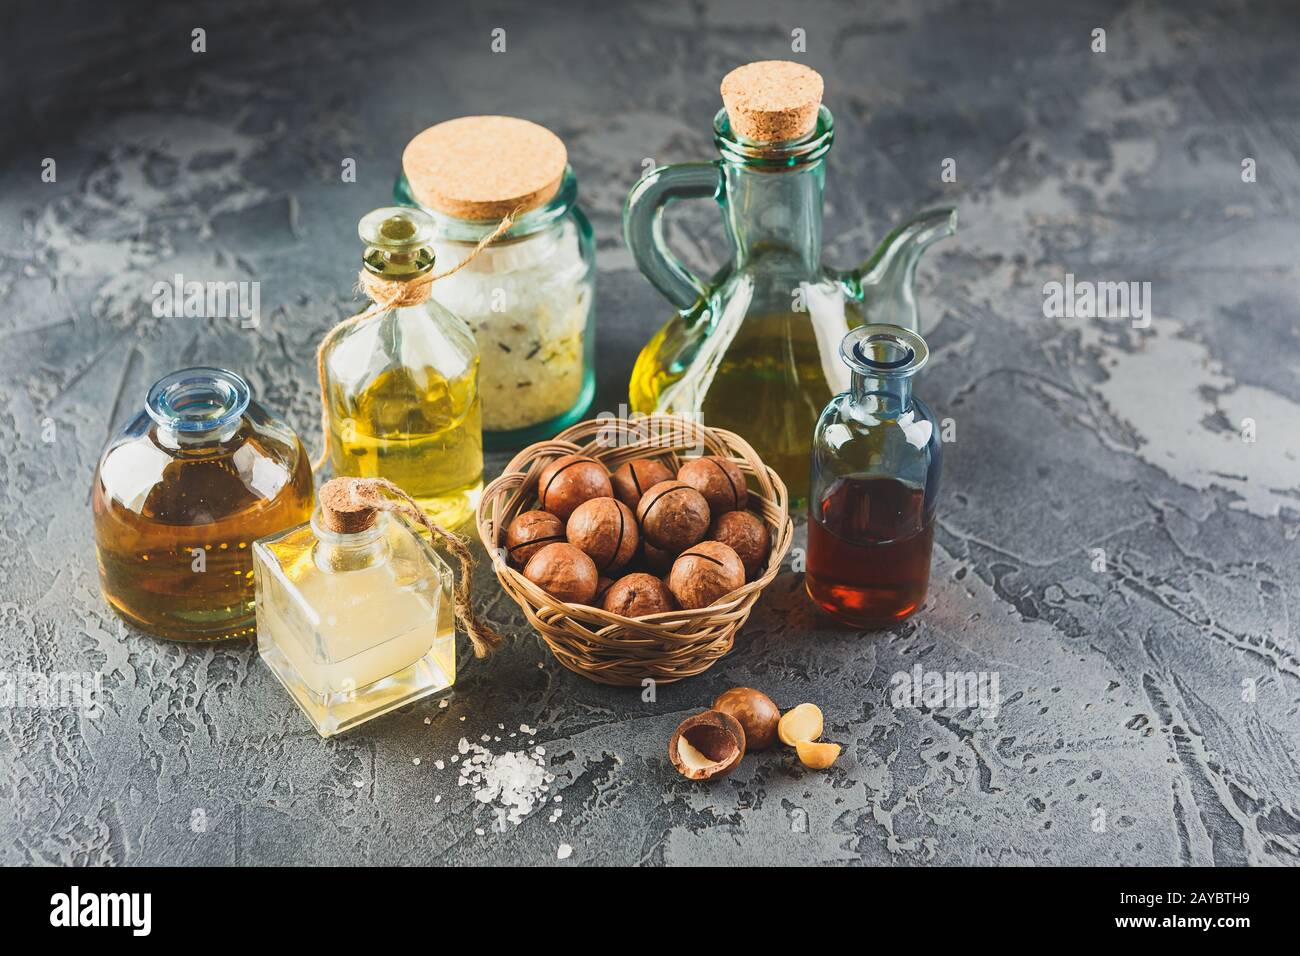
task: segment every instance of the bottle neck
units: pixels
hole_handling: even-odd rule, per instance
[[[765,268],[811,277],[820,267],[824,165],[820,160],[786,168],[756,167],[732,160],[723,163],[726,182],[727,216],[738,264],[751,265],[761,260]]]
[[[317,541],[312,555],[316,566],[322,571],[329,574],[363,570],[384,564],[389,558],[389,548],[387,536],[384,532],[386,517],[382,515],[378,516],[375,524],[366,530],[354,533],[338,533],[329,531],[322,526],[319,511],[311,518],[311,525]]]
[[[911,410],[913,404],[912,375],[873,375],[854,370],[851,376],[851,395],[853,410],[875,418],[896,420]]]
[[[242,425],[242,417],[251,404],[251,392],[247,383],[241,376],[227,370],[207,367],[193,367],[170,373],[152,386],[146,398],[146,411],[156,424],[155,434],[159,445],[174,451],[201,455],[212,451],[235,438]]]

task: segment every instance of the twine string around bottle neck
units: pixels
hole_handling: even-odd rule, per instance
[[[340,479],[347,483],[348,491],[355,504],[371,509],[400,515],[420,524],[429,531],[435,542],[442,540],[460,564],[460,575],[455,577],[453,589],[455,615],[467,632],[476,657],[485,658],[502,643],[502,636],[479,618],[473,608],[471,585],[472,573],[476,562],[467,544],[461,536],[443,528],[431,519],[411,496],[390,480],[379,478],[349,478]]]
[[[490,233],[484,236],[466,256],[451,268],[441,272],[430,272],[407,279],[385,279],[362,268],[358,275],[357,288],[371,300],[372,305],[360,313],[340,322],[329,330],[318,345],[316,361],[320,391],[322,435],[322,451],[313,464],[313,470],[319,470],[329,461],[330,445],[329,409],[325,372],[325,358],[328,348],[345,332],[386,313],[393,308],[415,305],[425,302],[430,296],[432,283],[455,274],[468,265],[489,245],[510,229],[521,209],[517,208],[502,219]]]

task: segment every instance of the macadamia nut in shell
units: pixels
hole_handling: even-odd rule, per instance
[[[578,548],[568,543],[553,543],[547,545],[531,557],[524,569],[524,576],[540,587],[557,600],[565,603],[590,604],[597,591],[599,578],[596,567],[591,558]]]
[[[678,470],[677,479],[693,487],[703,495],[714,515],[729,511],[746,508],[748,496],[747,486],[743,472],[731,460],[718,456],[707,456],[689,460]]]
[[[640,534],[634,514],[626,505],[611,496],[589,499],[577,507],[568,519],[565,530],[567,541],[583,551],[595,562],[599,572],[604,573],[620,569],[634,557],[640,544]]]
[[[742,560],[747,578],[751,580],[761,575],[766,563],[771,544],[770,533],[761,519],[749,511],[730,511],[717,515],[707,534],[707,539],[719,541],[731,547]]]
[[[664,551],[678,553],[703,539],[710,523],[710,511],[706,500],[698,491],[679,481],[665,481],[652,486],[641,498],[637,511],[637,516],[644,539],[654,547]]]
[[[668,576],[668,587],[683,609],[702,609],[745,584],[744,567],[736,552],[726,545],[715,541],[703,541],[687,550],[676,559]]]
[[[651,459],[639,459],[623,463],[610,475],[615,496],[630,508],[636,509],[644,492],[654,485],[664,481],[672,480],[674,476],[671,470],[661,462]]]
[[[544,511],[534,510],[521,513],[507,527],[505,543],[509,559],[519,567],[524,567],[532,556],[547,544],[566,541],[564,524],[557,516]]]
[[[589,456],[565,455],[556,459],[541,472],[538,485],[538,497],[541,508],[566,521],[578,506],[588,500],[600,497],[611,497],[613,492],[608,473],[602,464]]]
[[[605,594],[603,609],[612,613],[634,618],[673,610],[675,605],[674,599],[664,583],[658,578],[650,574],[639,572],[624,576],[614,583]]]
[[[712,709],[734,716],[745,730],[748,751],[760,751],[768,749],[777,740],[777,729],[781,714],[774,702],[765,694],[753,688],[737,687],[726,691],[715,700]]]

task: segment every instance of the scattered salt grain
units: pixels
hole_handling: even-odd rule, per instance
[[[542,756],[526,751],[510,751],[500,754],[494,754],[486,748],[466,742],[466,757],[460,768],[461,780],[471,786],[477,801],[498,808],[503,820],[517,824],[540,805],[548,776]]]
[[[535,753],[540,756],[545,755],[545,748],[541,746],[537,746],[535,749]]]
[[[445,769],[445,763],[442,759],[435,760],[435,765],[436,769],[441,770]]]
[[[422,759],[418,757],[414,757],[412,761],[413,765],[420,765]]]
[[[425,717],[423,721],[425,725],[427,725],[431,724],[431,717]]]
[[[439,705],[439,709],[446,709],[449,705],[448,699],[444,699],[440,700]]]
[[[557,850],[557,859],[562,860],[568,859],[571,856],[573,849],[569,844],[560,844]]]
[[[485,836],[485,831],[481,828],[475,828],[474,833],[479,836]]]
[[[554,799],[556,803],[561,802],[563,798],[562,795],[557,794]]]
[[[440,795],[436,795],[434,799],[434,803],[436,804],[441,802],[442,796]]]

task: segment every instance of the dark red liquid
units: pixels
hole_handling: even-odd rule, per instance
[[[806,587],[810,596],[823,610],[842,621],[859,627],[884,627],[906,617],[922,605],[927,589],[933,538],[933,512],[926,514],[923,490],[891,478],[839,479],[810,510]]]

